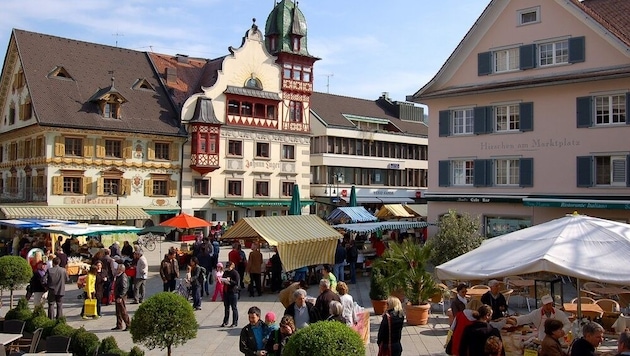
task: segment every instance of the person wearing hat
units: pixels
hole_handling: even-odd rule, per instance
[[[553,298],[549,295],[544,295],[541,299],[543,306],[532,311],[528,314],[509,318],[515,321],[515,325],[534,324],[532,325],[538,329],[538,339],[543,340],[545,335],[544,328],[545,321],[548,319],[556,319],[562,321],[564,331],[568,332],[571,326],[571,324],[566,314],[562,311],[554,307]]]
[[[481,300],[482,303],[491,306],[493,312],[492,315],[492,319],[496,320],[504,316],[504,313],[507,312],[508,308],[507,302],[504,296],[500,292],[500,281],[493,279],[488,282],[488,286],[489,286],[491,290],[482,295]]]

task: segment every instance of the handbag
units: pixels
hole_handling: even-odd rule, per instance
[[[449,328],[447,335],[446,343],[445,347],[445,351],[448,355],[452,355],[452,345],[453,341],[452,340],[453,330],[452,330]]]
[[[251,282],[251,277],[249,273],[245,273],[243,280],[243,282],[245,285],[249,285]]]
[[[391,316],[386,311],[385,316],[387,317],[388,321],[388,331],[389,335],[388,339],[388,343],[387,345],[383,344],[380,344],[377,356],[391,356]]]
[[[85,299],[84,304],[84,315],[87,316],[95,316],[97,315],[97,311],[96,304],[97,303],[96,299]]]

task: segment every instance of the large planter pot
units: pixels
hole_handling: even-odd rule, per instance
[[[387,305],[387,300],[371,300],[375,315],[381,315],[386,311]]]
[[[411,326],[420,325],[426,325],[428,322],[428,317],[430,308],[430,304],[429,303],[425,304],[417,305],[406,304],[406,312],[407,324]]]

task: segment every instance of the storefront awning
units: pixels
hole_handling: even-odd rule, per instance
[[[173,214],[179,214],[181,209],[178,207],[174,208],[154,208],[156,209],[150,208],[144,208],[144,210],[147,214],[152,215]]]
[[[316,215],[289,215],[285,216],[250,217],[241,219],[233,226],[228,229],[219,239],[244,239],[248,238],[263,239],[273,246],[277,246],[280,257],[285,270],[293,270],[300,267],[327,263],[334,263],[334,256],[338,240],[344,237],[324,221]]]
[[[332,227],[339,230],[344,230],[348,232],[365,233],[369,233],[381,230],[405,230],[417,228],[423,228],[429,225],[425,222],[399,221],[386,221],[382,222],[374,222],[351,224],[343,224],[333,225]]]
[[[522,198],[523,206],[538,207],[564,208],[577,209],[609,209],[630,210],[630,201],[614,200],[581,199],[564,199],[542,198]]]
[[[6,219],[22,219],[26,218],[43,219],[82,220],[116,220],[117,215],[119,220],[138,220],[149,219],[150,217],[142,208],[136,207],[119,207],[117,213],[117,207],[96,207],[92,206],[80,207],[52,206],[6,206],[0,208],[0,210]]]
[[[414,214],[409,213],[401,204],[388,204],[382,206],[380,210],[375,214],[376,217],[381,219],[402,218],[413,218]]]
[[[76,224],[76,222],[63,220],[51,219],[9,219],[7,220],[0,220],[0,225],[8,226],[18,228],[28,228],[43,227],[59,225],[69,225]]]
[[[220,199],[212,198],[213,202],[220,207],[226,207],[233,206],[246,208],[257,207],[284,206],[289,207],[291,203],[291,199]],[[314,204],[314,201],[309,199],[301,199],[301,206],[304,207]]]

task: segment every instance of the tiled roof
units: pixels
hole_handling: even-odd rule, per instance
[[[179,117],[155,74],[146,54],[142,52],[79,41],[15,29],[12,33],[17,44],[18,52],[23,67],[35,114],[40,125],[49,126],[169,135],[178,135]],[[100,114],[96,103],[89,102],[89,98],[102,89],[111,86],[111,76],[114,76],[117,90],[128,101],[122,105],[121,119],[106,119]],[[132,89],[133,84],[139,79],[145,79],[156,90]],[[65,69],[72,79],[49,76],[50,71],[58,67]]]
[[[225,93],[257,98],[270,100],[281,101],[281,99],[278,93],[248,88],[239,87],[233,86],[228,85]]]
[[[630,46],[630,1],[626,0],[585,0],[581,1],[575,0],[571,0],[577,5],[627,45]]]
[[[311,110],[328,125],[333,127],[354,128],[354,124],[344,117],[344,114],[389,120],[401,133],[427,136],[427,127],[424,123],[401,120],[397,117],[395,113],[389,111],[378,105],[376,101],[368,100],[317,92],[313,92],[310,100]]]

